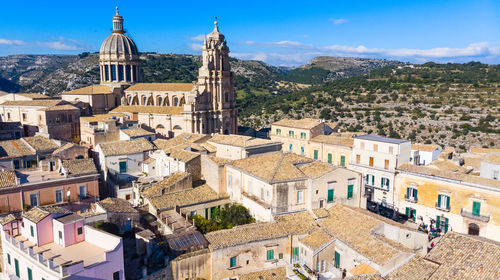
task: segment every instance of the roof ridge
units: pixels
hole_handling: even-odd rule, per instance
[[[277,165],[276,165],[274,170],[271,176],[269,181],[272,182],[275,177],[278,170],[281,165],[282,161],[283,162],[285,155],[284,153],[281,153],[281,158],[279,160]]]

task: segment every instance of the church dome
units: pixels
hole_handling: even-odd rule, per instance
[[[114,33],[107,37],[103,42],[100,49],[100,56],[109,56],[109,58],[113,58],[118,60],[124,59],[126,60],[137,59],[138,55],[138,51],[136,46],[133,40],[127,36],[122,33]]]

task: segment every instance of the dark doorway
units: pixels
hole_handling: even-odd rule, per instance
[[[478,236],[480,230],[478,225],[473,223],[470,223],[468,229],[468,234],[470,235],[474,235]]]

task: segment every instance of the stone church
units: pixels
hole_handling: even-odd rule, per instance
[[[63,93],[62,99],[73,102],[80,101],[90,104],[93,114],[101,114],[111,111],[129,114],[133,120],[138,120],[140,124],[144,125],[156,130],[156,132],[170,137],[185,132],[207,134],[215,133],[226,134],[237,134],[237,117],[236,98],[234,86],[234,77],[229,62],[229,48],[224,36],[219,30],[216,19],[213,31],[205,37],[202,49],[202,65],[199,69],[198,80],[191,83],[141,83],[141,75],[139,54],[137,46],[131,38],[127,36],[123,26],[123,18],[119,13],[117,8],[116,13],[113,17],[113,25],[112,34],[105,39],[101,46],[99,54],[100,85],[93,85]]]

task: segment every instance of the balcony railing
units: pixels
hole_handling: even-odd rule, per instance
[[[490,216],[482,215],[481,214],[477,215],[474,213],[468,211],[463,208],[461,210],[461,215],[464,217],[470,218],[485,222],[489,222],[490,218]]]
[[[5,233],[5,240],[8,242],[19,251],[25,254],[26,257],[28,257],[55,272],[61,276],[66,276],[67,274],[66,270],[59,265],[54,263],[52,259],[47,259],[41,254],[35,253],[32,247],[26,247],[23,242],[18,241],[13,237]]]
[[[405,196],[405,200],[409,202],[416,203],[418,202],[418,198],[417,197]]]
[[[449,212],[450,210],[450,208],[446,206],[444,207],[442,207],[437,201],[435,205],[436,209],[443,211],[445,211]]]

